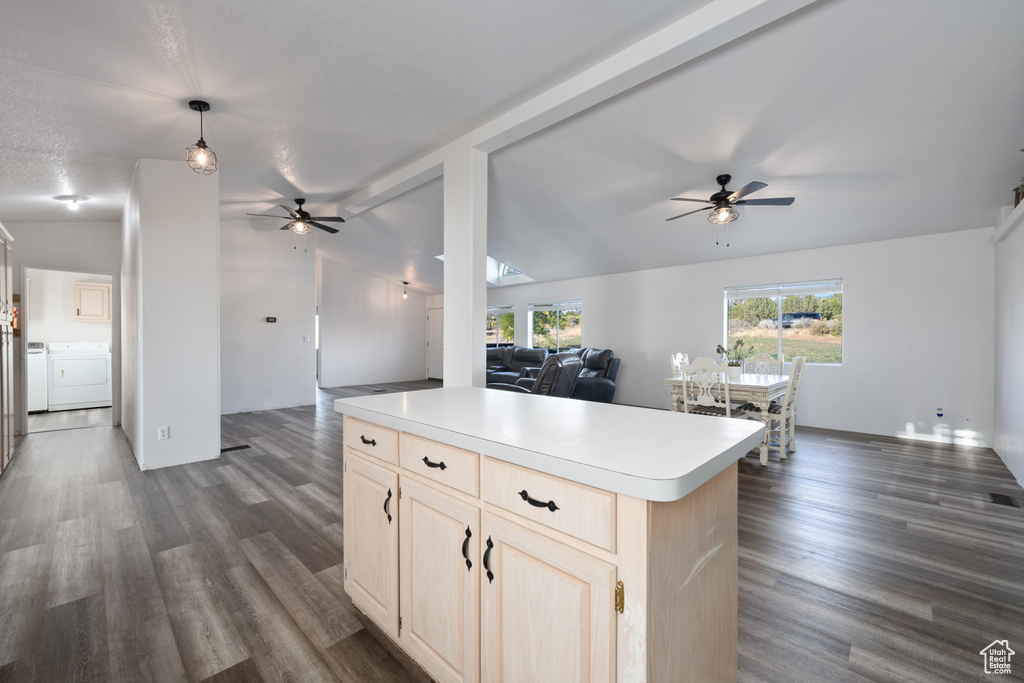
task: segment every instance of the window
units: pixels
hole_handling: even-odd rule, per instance
[[[490,346],[495,346],[501,344],[512,344],[514,340],[514,312],[511,306],[491,308],[487,309],[486,334],[486,343]]]
[[[781,352],[788,361],[797,356],[805,356],[808,363],[840,364],[842,360],[842,280],[825,281],[731,288],[725,289],[726,317],[726,340],[730,347],[739,340],[743,340],[743,355],[747,356],[760,352],[767,352],[777,358]]]
[[[546,304],[530,304],[533,348],[545,348],[552,352],[559,352],[581,347],[582,335],[582,328],[581,324],[582,310],[580,301]]]

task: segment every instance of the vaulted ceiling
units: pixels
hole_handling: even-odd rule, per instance
[[[825,0],[491,155],[488,253],[542,281],[994,225],[1024,171],[1024,88],[1019,87],[1024,41],[1018,40],[1024,5],[1017,0],[902,0]],[[198,116],[185,105],[193,97],[211,101],[204,136],[219,157],[223,220],[236,219],[302,195],[316,211],[333,205],[394,170],[705,5],[703,1],[540,0],[426,3],[251,0],[233,4],[180,0],[123,3],[38,1],[4,13],[0,38],[0,222],[119,220],[136,158],[179,159],[198,136]],[[408,280],[422,292],[441,292],[441,180],[435,180],[352,218],[338,235],[317,237],[323,253],[388,280]],[[713,228],[700,214],[665,223],[686,205],[669,197],[711,195],[717,173],[732,173],[734,189],[754,179],[770,184],[758,196],[796,196],[791,207],[747,207],[730,229],[731,247],[715,246]],[[91,197],[74,215],[51,197],[64,193]]]

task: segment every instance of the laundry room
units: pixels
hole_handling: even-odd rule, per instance
[[[111,276],[89,273],[26,268],[25,324],[27,432],[33,432],[111,424],[112,379],[111,348],[112,335],[111,312]]]

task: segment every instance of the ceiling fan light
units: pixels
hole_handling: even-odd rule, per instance
[[[288,229],[297,234],[303,235],[311,233],[311,227],[304,222],[300,221],[294,221],[289,224]]]
[[[733,206],[721,206],[711,211],[708,215],[707,220],[714,224],[726,224],[734,221],[739,217],[739,213]]]

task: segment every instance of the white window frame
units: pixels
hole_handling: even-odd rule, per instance
[[[528,305],[528,323],[529,347],[534,349],[533,342],[533,315],[535,311],[549,312],[553,311],[574,310],[580,310],[581,326],[583,305],[581,300],[573,300],[567,301],[547,303],[536,303]],[[560,353],[561,347],[556,336],[556,347]],[[583,346],[582,335],[581,333],[581,347]]]
[[[499,341],[499,315],[507,313],[513,313],[513,328],[515,324],[515,310],[513,305],[504,305],[500,306],[488,307],[485,314],[489,317],[493,315],[496,319],[495,335],[496,345],[499,345],[506,342]],[[514,343],[514,338],[511,342]]]
[[[824,280],[768,284],[725,288],[723,302],[723,333],[724,345],[729,346],[729,303],[730,299],[765,298],[773,298],[777,305],[777,358],[782,357],[783,349],[782,326],[781,322],[782,316],[783,299],[788,296],[805,295],[825,295],[843,294],[843,278],[835,278]],[[839,363],[807,362],[807,365],[842,366],[842,359]],[[846,302],[845,296],[843,302],[844,306]]]

